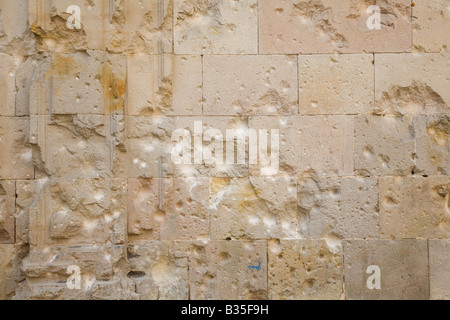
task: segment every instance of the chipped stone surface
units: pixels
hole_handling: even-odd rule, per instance
[[[16,185],[14,181],[0,181],[0,244],[15,244],[15,203]]]
[[[450,292],[449,288],[450,280],[450,272],[449,268],[450,264],[449,258],[450,258],[450,240],[429,240],[429,255],[430,277],[430,298],[433,300],[450,300]]]
[[[312,299],[327,300],[336,300],[340,299],[343,292],[343,257],[341,245],[323,240],[271,240],[268,245],[268,272],[269,298],[277,300],[308,300]]]
[[[345,287],[347,299],[352,300],[424,300],[429,299],[430,291],[428,279],[429,274],[428,269],[427,244],[427,240],[399,240],[395,241],[385,240],[372,240],[368,241],[356,240],[344,242],[345,270]],[[380,275],[380,289],[369,289],[367,283],[374,283],[368,278],[374,275],[374,271],[368,270],[370,266],[375,266],[379,267]]]
[[[24,277],[21,271],[22,262],[28,253],[27,247],[23,246],[16,245],[10,244],[5,245],[0,243],[0,300],[8,300],[12,299],[20,282],[24,281]]]
[[[409,177],[405,178],[397,177],[388,177],[380,179],[380,236],[383,238],[420,238],[443,239],[448,238],[450,234],[449,207],[450,187],[450,179],[447,177],[435,177]]]
[[[367,26],[367,21],[371,15],[366,11],[374,1],[351,0],[347,1],[321,0],[292,0],[280,1],[263,0],[259,2],[260,18],[259,41],[260,53],[272,53],[331,53],[335,52],[350,53],[373,52],[410,52],[411,42],[411,2],[407,0],[383,1],[376,1],[376,5],[380,6],[381,16],[381,30],[370,30]]]

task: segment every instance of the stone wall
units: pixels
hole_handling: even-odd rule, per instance
[[[441,0],[0,0],[0,299],[450,299],[450,2]]]

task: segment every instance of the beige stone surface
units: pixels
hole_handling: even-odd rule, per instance
[[[260,53],[300,53],[305,54],[342,52],[344,53],[379,52],[411,52],[411,2],[407,0],[381,1],[368,1],[354,0],[346,1],[324,0],[291,0],[281,1],[261,0],[259,4],[260,19],[259,38]],[[381,15],[381,30],[370,30],[367,26],[367,21],[371,15],[367,11],[370,5],[375,4],[380,7]]]
[[[449,282],[450,284],[450,271],[449,269],[450,263],[449,259],[450,255],[450,240],[429,240],[429,255],[430,277],[430,298],[433,300],[450,300]]]
[[[174,0],[174,48],[176,54],[258,54],[258,2],[254,0],[230,1],[206,0]]]
[[[328,243],[326,240],[273,240],[268,243],[268,274],[269,298],[277,300],[309,300],[313,299],[328,300],[338,300],[344,292],[343,281],[344,281],[342,248],[340,244],[333,241]]]
[[[297,69],[296,56],[275,56],[263,55],[257,56],[249,55],[233,56],[215,55],[213,56],[204,56],[204,113],[208,115],[289,115],[298,114]]]
[[[430,295],[428,264],[428,252],[426,240],[399,240],[395,241],[387,240],[371,240],[367,241],[359,240],[353,240],[344,242],[345,272],[345,284],[346,296],[348,300],[428,300]],[[370,278],[375,273],[369,269],[372,265],[379,267],[380,275],[380,289],[369,289],[367,283],[373,284]]]
[[[0,181],[0,244],[15,244],[15,203],[16,185],[15,181]]]
[[[15,224],[16,244],[29,244],[29,226],[30,209],[34,206],[35,202],[39,200],[40,193],[39,188],[40,183],[38,181],[32,180],[25,181],[21,180],[22,181],[16,181],[16,188],[15,211]]]
[[[320,239],[324,238],[335,239],[363,239],[367,238],[371,239],[378,238],[379,232],[378,193],[378,182],[376,178],[358,178],[352,177],[338,178],[333,177],[329,178],[304,178],[299,180],[298,196],[300,212],[305,216],[305,220],[304,225],[306,229],[304,235],[309,238],[314,239]]]
[[[417,238],[444,239],[449,237],[450,233],[449,209],[450,179],[447,177],[440,177],[435,176],[427,178],[421,177],[386,177],[380,179],[380,234],[381,238]]]
[[[412,10],[413,22],[412,26],[413,34],[413,45],[416,50],[428,52],[449,52],[449,48],[450,44],[448,36],[450,32],[450,7],[448,1],[444,0],[431,0],[427,1],[414,1],[415,5]]]
[[[17,66],[15,58],[12,56],[4,54],[0,54],[0,116],[15,116],[15,103],[16,95],[15,74]]]
[[[300,55],[298,59],[299,77],[299,96],[300,114],[316,115],[319,114],[366,114],[370,113],[373,102],[374,82],[374,73],[373,56],[366,54],[352,54],[350,55]]]
[[[24,281],[24,278],[21,271],[22,261],[28,253],[27,247],[10,244],[5,245],[0,243],[0,300],[8,300],[12,299],[20,282]]]
[[[355,173],[359,175],[368,176],[374,176],[397,175],[404,176],[409,175],[414,171],[415,165],[415,139],[412,119],[409,117],[397,117],[359,116],[355,118],[355,131],[354,135],[355,155],[354,159],[355,163]]]
[[[450,65],[449,54],[422,54],[380,54],[375,55],[375,92],[376,106],[374,113],[378,114],[395,115],[401,116],[406,115],[430,114],[439,113],[448,113],[450,109]]]

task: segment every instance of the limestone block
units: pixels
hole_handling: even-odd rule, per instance
[[[373,52],[409,52],[411,45],[411,4],[410,0],[376,1],[376,5],[380,7],[381,17],[380,29],[369,30],[368,23],[374,12],[368,10],[374,1],[369,2],[358,0],[343,1],[325,0],[294,0],[280,1],[262,0],[259,4],[260,15],[259,22],[260,53],[331,53],[335,52],[350,53]]]
[[[448,213],[449,208],[450,184],[450,179],[447,177],[441,177],[436,176],[427,178],[421,177],[409,177],[405,178],[397,177],[391,177],[381,178],[380,183],[380,236],[383,238],[426,238],[439,239],[450,238],[450,221]]]
[[[417,154],[416,167],[416,172],[426,175],[448,175],[450,166],[450,115],[437,115],[433,116],[415,117],[414,125],[415,129]]]
[[[128,246],[128,258],[130,262],[131,271],[128,274],[128,278],[134,281],[136,288],[136,292],[139,296],[141,300],[189,300],[189,276],[188,259],[184,257],[178,257],[173,252],[174,243],[167,241],[159,241],[157,242],[136,242]]]
[[[409,117],[395,117],[361,116],[355,118],[355,174],[366,176],[381,175],[409,175],[413,172],[415,165],[415,140],[412,119]]]
[[[318,179],[305,178],[299,180],[299,191],[298,191],[300,211],[307,217],[305,224],[305,236],[312,239],[335,238],[339,239],[368,238],[377,238],[379,233],[378,218],[378,182],[376,178],[363,178],[349,177],[337,178],[334,177],[330,178]]]
[[[268,245],[268,273],[269,299],[280,300],[280,299],[299,300],[308,300],[312,299],[329,300],[339,300],[344,293],[343,288],[343,259],[342,248],[340,244],[323,240],[271,240]]]
[[[413,33],[413,44],[415,49],[419,51],[430,52],[449,52],[450,43],[448,35],[450,34],[450,7],[448,1],[444,0],[434,0],[430,1],[418,1],[414,2],[413,13],[413,23],[412,27]]]
[[[21,282],[25,279],[21,271],[21,265],[22,261],[28,253],[28,249],[26,247],[9,244],[5,245],[0,245],[0,300],[8,300],[12,299],[19,284]]]
[[[450,240],[429,240],[429,254],[430,276],[430,296],[431,300],[450,300],[450,277],[449,279],[450,271]]]
[[[31,207],[29,221],[30,221],[29,230],[30,243],[34,245],[57,244],[124,244],[126,235],[126,199],[127,185],[125,180],[104,180],[97,179],[93,180],[80,180],[48,181],[42,184],[39,190],[40,196],[37,202]]]
[[[0,3],[0,52],[4,52],[10,54],[17,54],[26,56],[34,53],[35,40],[28,27],[28,0],[19,0],[15,1],[1,0]]]
[[[31,108],[32,102],[36,97],[31,94],[31,89],[37,77],[36,72],[38,68],[38,60],[34,57],[28,57],[23,63],[18,66],[15,75],[16,98],[15,103],[15,114],[18,116],[27,116],[31,115]]]
[[[256,56],[252,55],[230,56],[204,56],[204,112],[208,115],[289,115],[298,114],[297,69],[296,56],[274,56],[264,55]]]
[[[294,116],[277,118],[269,117],[249,117],[249,128],[257,130],[279,130],[280,141],[279,146],[279,175],[286,174],[293,176],[331,176],[335,175],[342,176],[353,175],[353,161],[352,157],[353,149],[353,116]],[[256,175],[259,170],[251,173]]]
[[[30,119],[26,117],[0,117],[0,150],[3,150],[0,154],[0,179],[30,179],[34,178],[34,170],[32,162],[32,151],[28,141],[30,129]]]
[[[15,74],[17,66],[17,60],[13,56],[4,54],[0,54],[0,116],[16,116],[15,103],[16,95]]]
[[[344,242],[345,270],[345,287],[347,300],[429,300],[428,263],[427,240],[371,240],[367,241],[359,240],[352,240]],[[377,285],[379,282],[379,290]]]
[[[127,114],[132,115],[150,115],[154,116],[163,115],[202,115],[202,56],[160,55],[149,55],[137,54],[128,56],[127,91],[128,97],[127,106]]]
[[[214,240],[206,243],[197,241],[193,242],[187,241],[177,241],[174,247],[174,253],[178,258],[187,257],[189,262],[190,298],[196,300],[256,300],[267,299],[267,244],[265,240],[249,241],[230,241]]]
[[[174,48],[176,54],[258,54],[258,4],[256,0],[229,1],[207,0],[174,0]]]
[[[374,81],[374,60],[372,55],[364,54],[354,54],[350,55],[314,55],[304,56],[300,55],[298,59],[299,69],[299,94],[300,114],[369,114],[373,103]]]
[[[305,217],[299,212],[297,204],[297,182],[295,178],[251,177],[238,179],[222,178],[212,178],[210,187],[212,212],[211,213],[211,238],[216,239],[259,239],[282,238],[301,238]]]
[[[142,240],[192,240],[205,239],[209,238],[209,228],[210,224],[209,211],[209,178],[165,179],[156,178],[154,179],[130,179],[128,182],[128,232],[131,240],[137,239]]]
[[[34,180],[25,181],[21,180],[22,181],[16,181],[16,188],[15,211],[15,218],[16,244],[29,244],[29,222],[30,210],[35,202],[38,201],[40,196],[39,187],[42,180],[38,181]]]
[[[376,107],[374,113],[378,114],[399,115],[416,115],[421,114],[448,113],[450,109],[450,54],[438,54],[431,53],[427,54],[381,54],[375,56],[375,91]]]
[[[15,203],[16,185],[15,181],[0,181],[0,244],[15,244]]]

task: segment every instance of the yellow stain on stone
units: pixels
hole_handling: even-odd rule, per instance
[[[108,63],[104,63],[101,73],[101,80],[104,99],[105,105],[105,110],[107,110],[111,113],[124,111],[124,97],[126,89],[126,83],[125,76],[123,76],[123,79],[117,77],[113,72],[111,67]]]
[[[52,63],[50,75],[52,76],[71,77],[75,77],[78,72],[78,67],[77,63],[74,58],[58,54],[55,54]]]
[[[429,136],[436,144],[440,146],[445,147],[448,145],[448,133],[445,131],[432,126],[426,129]]]

